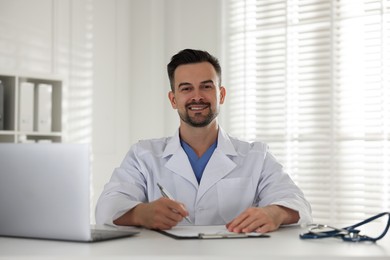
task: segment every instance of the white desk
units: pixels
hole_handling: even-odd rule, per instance
[[[386,259],[390,260],[390,233],[376,243],[352,243],[344,242],[338,239],[331,238],[319,240],[299,240],[298,234],[305,230],[297,226],[283,228],[270,234],[271,238],[229,239],[207,240],[177,240],[150,230],[142,229],[140,234],[133,237],[94,243],[81,243],[0,237],[0,259],[108,259],[112,260],[119,259],[178,259],[182,260],[203,259],[216,259],[220,260],[233,259],[245,260],[250,259],[277,259],[308,259],[313,260],[332,259]]]

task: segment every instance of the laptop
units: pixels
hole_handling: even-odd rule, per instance
[[[136,235],[139,231],[135,228],[127,227],[114,227],[104,226],[92,229],[90,223],[90,199],[91,165],[90,146],[86,144],[45,143],[27,144],[0,143],[0,236],[4,236],[47,239],[92,242]]]

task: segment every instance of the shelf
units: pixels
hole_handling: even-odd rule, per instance
[[[62,142],[62,103],[63,81],[58,77],[51,75],[37,75],[5,73],[0,73],[0,80],[4,87],[4,122],[3,129],[0,129],[0,142],[42,142],[40,141]]]
[[[6,135],[15,134],[16,132],[12,130],[0,130],[0,135]]]

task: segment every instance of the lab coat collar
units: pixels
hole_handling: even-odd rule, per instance
[[[217,149],[221,151],[223,153],[227,155],[233,156],[237,156],[237,154],[236,150],[233,145],[227,133],[219,126],[218,141]]]
[[[237,156],[237,153],[229,137],[223,129],[219,127],[217,148],[216,148],[205,169],[203,175],[198,192],[198,199],[200,199],[202,195],[218,181],[224,177],[237,166],[229,156]],[[196,188],[198,184],[188,158],[180,143],[179,130],[177,130],[174,136],[169,140],[165,149],[162,155],[163,158],[171,156],[170,157],[165,165],[168,169],[183,177],[193,184]]]
[[[236,156],[237,154],[236,150],[233,145],[227,133],[219,126],[218,137],[218,142],[217,149],[223,151],[221,152],[227,155]],[[183,150],[180,143],[179,128],[174,135],[170,138],[164,151],[162,155],[163,158],[170,156],[178,152],[178,150]]]
[[[197,187],[198,185],[196,178],[186,153],[185,152],[180,143],[179,130],[177,130],[174,136],[169,139],[165,149],[162,155],[163,158],[168,158],[167,163],[166,161],[165,167],[186,179],[193,184],[194,187]]]

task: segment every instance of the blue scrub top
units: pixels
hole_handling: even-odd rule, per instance
[[[205,168],[208,162],[217,146],[217,140],[213,143],[201,157],[198,157],[194,150],[185,142],[182,140],[180,140],[182,146],[188,157],[193,170],[195,174],[197,180],[199,184],[203,174]]]

